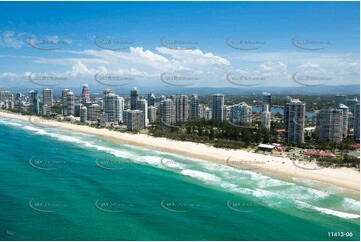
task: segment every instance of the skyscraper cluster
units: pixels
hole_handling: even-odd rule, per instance
[[[193,94],[189,97],[182,94],[177,94],[167,97],[162,95],[157,98],[153,92],[149,92],[145,98],[140,95],[140,91],[135,87],[130,90],[130,99],[125,99],[109,89],[105,90],[102,97],[91,99],[89,86],[84,84],[79,98],[69,89],[62,89],[60,99],[54,101],[53,90],[47,88],[42,90],[42,96],[35,90],[29,91],[28,96],[17,93],[15,97],[11,92],[0,90],[1,108],[12,109],[16,100],[27,102],[26,107],[33,113],[47,115],[52,114],[53,109],[60,108],[63,116],[68,119],[75,119],[81,122],[97,122],[101,124],[116,126],[121,124],[131,131],[138,131],[159,120],[162,125],[169,126],[186,122],[190,120],[197,120],[201,118],[207,121],[212,120],[216,123],[227,121],[235,125],[250,125],[254,123],[253,116],[253,107],[244,102],[236,104],[226,105],[224,95],[219,93],[211,95],[211,106],[201,103],[197,94]],[[355,98],[349,98],[341,93],[334,96],[334,107],[320,110],[316,115],[316,127],[308,127],[307,131],[314,129],[316,142],[341,142],[352,135],[355,142],[360,142],[360,102]],[[306,104],[300,100],[287,96],[284,101],[283,123],[284,127],[284,141],[289,145],[304,143],[305,137]],[[270,129],[272,116],[270,111],[272,96],[269,92],[262,92],[262,106],[260,115],[255,115],[256,122],[260,122],[262,128]],[[158,110],[160,116],[157,118]]]

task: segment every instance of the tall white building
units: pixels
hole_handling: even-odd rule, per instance
[[[117,95],[111,92],[110,92],[106,94],[104,98],[104,112],[107,116],[108,120],[108,122],[113,122],[118,123],[123,121],[124,100],[124,98],[120,97]]]
[[[50,108],[51,107],[53,106],[53,90],[49,89],[43,89],[43,105],[45,105]]]
[[[234,124],[248,124],[252,122],[252,106],[247,105],[245,102],[242,102],[242,103],[234,105],[231,108],[231,122]]]
[[[267,129],[270,129],[271,127],[271,113],[267,110],[269,110],[268,104],[266,107],[265,105],[265,110],[266,110],[268,111],[263,111],[261,114],[261,126]]]
[[[92,104],[92,105],[88,107],[87,113],[88,117],[87,120],[92,121],[97,121],[99,119],[101,110],[100,106],[97,104]]]
[[[343,135],[342,133],[343,138],[347,138],[348,134],[348,123],[349,109],[346,105],[342,104],[340,104],[338,108],[339,109],[341,109],[343,113]]]
[[[144,123],[144,115],[143,111],[137,110],[127,110],[126,112],[126,116],[127,120],[126,122],[128,131],[137,131],[141,130],[145,128]]]
[[[118,121],[119,122],[123,123],[124,121],[123,114],[125,103],[125,101],[123,97],[118,96],[116,102],[116,118]]]
[[[147,126],[149,122],[148,117],[148,103],[146,99],[141,99],[137,101],[136,106],[137,104],[137,109],[143,112],[144,122],[144,127],[146,127]]]
[[[171,124],[175,123],[175,107],[172,100],[171,99],[167,99],[163,101],[161,101],[160,106],[160,122],[163,124]]]

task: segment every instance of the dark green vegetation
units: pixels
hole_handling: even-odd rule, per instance
[[[212,121],[196,120],[174,125],[174,127],[170,127],[158,124],[153,125],[150,129],[150,134],[157,137],[164,137],[177,140],[211,144],[216,147],[237,149],[257,145],[262,142],[268,143],[277,141],[277,134],[273,128],[271,131],[261,128],[243,127],[237,127],[233,126],[228,122],[224,122],[216,123]]]

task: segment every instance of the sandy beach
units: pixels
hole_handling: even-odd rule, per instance
[[[93,135],[97,135],[114,142],[125,143],[136,146],[158,150],[182,155],[187,157],[200,159],[209,161],[238,168],[251,169],[255,169],[261,173],[270,174],[276,177],[287,179],[294,178],[305,178],[330,184],[345,188],[359,192],[360,186],[360,174],[356,169],[346,168],[339,168],[335,169],[318,167],[314,164],[304,164],[301,162],[293,161],[288,158],[278,157],[250,152],[245,150],[232,150],[217,148],[208,145],[189,142],[171,140],[164,138],[158,138],[142,134],[134,134],[111,131],[107,129],[99,129],[63,122],[52,121],[48,120],[40,121],[40,117],[22,115],[0,111],[0,117],[20,120],[30,122],[34,124],[34,119],[38,126],[57,127],[55,128],[85,133]]]

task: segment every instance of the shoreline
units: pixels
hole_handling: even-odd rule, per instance
[[[354,192],[360,193],[360,173],[356,169],[348,168],[339,168],[335,169],[329,168],[325,168],[314,170],[310,170],[316,166],[312,163],[306,165],[302,164],[303,169],[294,165],[292,161],[288,158],[279,157],[268,155],[254,153],[244,150],[233,150],[221,148],[217,148],[204,144],[185,141],[179,141],[156,137],[143,134],[134,134],[111,131],[105,128],[96,128],[52,120],[43,120],[39,126],[44,127],[50,127],[83,133],[99,136],[112,142],[127,144],[135,146],[167,152],[184,156],[208,161],[237,168],[236,165],[242,164],[240,169],[243,168],[250,170],[255,170],[265,175],[270,176],[284,180],[292,180],[292,178],[303,178],[325,183],[352,190]],[[0,111],[0,117],[20,120],[31,123],[31,116],[40,121],[41,117],[24,115],[8,112]]]

